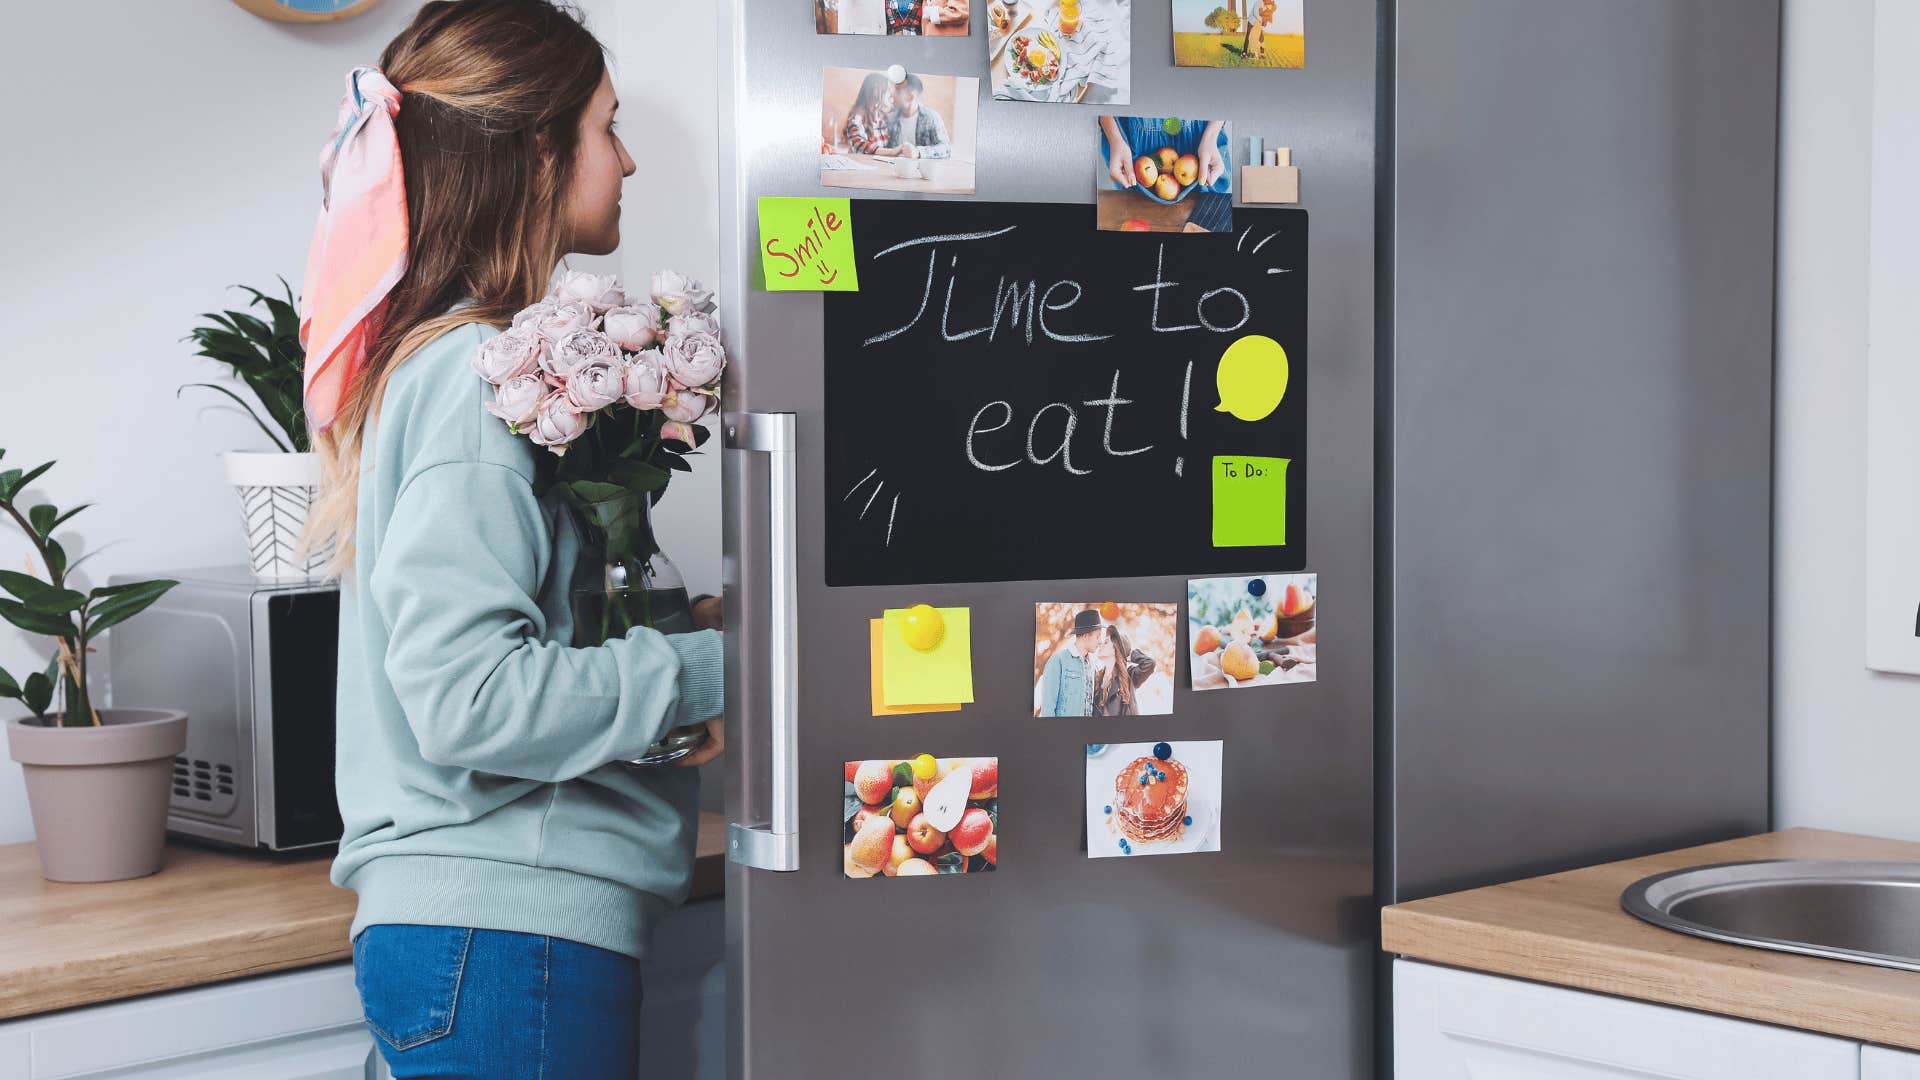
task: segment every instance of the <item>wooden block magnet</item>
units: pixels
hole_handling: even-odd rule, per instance
[[[1291,165],[1273,165],[1253,166],[1249,165],[1241,167],[1240,186],[1242,200],[1248,204],[1293,204],[1299,201],[1299,168]]]

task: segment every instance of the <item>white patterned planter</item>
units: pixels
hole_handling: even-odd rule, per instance
[[[304,580],[323,576],[332,553],[331,544],[300,559],[295,549],[317,495],[322,471],[316,453],[248,452],[234,451],[225,455],[228,481],[234,486],[242,508],[252,570],[256,578],[265,581]]]

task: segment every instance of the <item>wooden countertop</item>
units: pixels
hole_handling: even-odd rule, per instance
[[[328,882],[331,856],[271,856],[170,843],[163,869],[150,877],[110,883],[62,884],[43,880],[34,844],[0,845],[0,1020],[350,958],[348,935],[356,897]],[[691,898],[719,896],[724,881],[725,821],[719,814],[701,813]]]
[[[1382,912],[1383,949],[1410,958],[1775,1024],[1909,1049],[1920,1049],[1920,974],[1719,943],[1657,928],[1626,914],[1618,905],[1622,890],[1646,875],[1703,864],[1782,858],[1920,859],[1920,844],[1810,829],[1793,829],[1390,906]]]

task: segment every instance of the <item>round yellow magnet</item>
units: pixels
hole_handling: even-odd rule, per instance
[[[928,754],[920,754],[911,761],[911,768],[915,777],[922,780],[932,779],[938,771],[938,764],[935,758]]]
[[[909,608],[901,622],[902,637],[911,648],[921,652],[928,652],[938,646],[944,635],[944,618],[938,610],[925,603]]]

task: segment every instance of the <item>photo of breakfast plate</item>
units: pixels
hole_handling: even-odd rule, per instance
[[[1004,61],[1009,79],[1021,81],[1030,86],[1046,86],[1058,80],[1064,51],[1059,40],[1049,29],[1036,32],[1013,33]]]
[[[988,62],[994,99],[1044,102],[1123,104],[1130,98],[1131,0],[991,0],[986,9]]]

